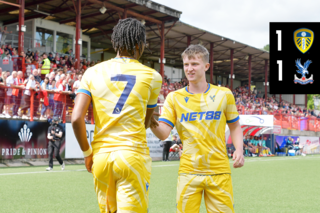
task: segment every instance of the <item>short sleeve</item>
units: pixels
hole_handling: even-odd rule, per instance
[[[227,100],[226,115],[227,123],[233,123],[239,120],[240,119],[235,102],[235,99],[231,91],[229,89],[226,94]]]
[[[173,128],[174,128],[176,121],[176,112],[174,108],[173,101],[174,96],[174,92],[173,92],[169,94],[168,95],[165,101],[162,111],[161,117],[159,119],[160,122],[163,122],[167,124]]]
[[[92,95],[91,96],[90,81],[91,81],[90,74],[89,74],[91,69],[88,69],[84,74],[82,78],[80,83],[80,87],[77,91],[77,95],[79,93],[81,93],[85,94],[91,97]]]
[[[160,74],[156,72],[154,74],[154,79],[151,84],[151,93],[147,106],[148,110],[149,109],[155,108],[157,105],[159,95],[162,83],[162,78]]]

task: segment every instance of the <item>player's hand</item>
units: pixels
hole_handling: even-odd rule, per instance
[[[84,157],[85,163],[86,168],[88,172],[92,173],[92,172],[91,168],[92,170],[93,160],[92,161],[93,154],[89,155],[88,157]]]
[[[155,127],[159,126],[159,122],[156,120],[154,116],[160,116],[160,114],[156,112],[153,112],[153,115],[151,116],[150,127],[151,128],[157,128]]]
[[[244,165],[244,161],[243,150],[236,150],[233,154],[233,162],[234,160],[233,167],[235,168],[239,168],[243,166]]]

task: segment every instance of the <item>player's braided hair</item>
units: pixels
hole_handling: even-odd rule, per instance
[[[143,44],[146,44],[146,34],[145,27],[141,22],[136,19],[130,18],[126,18],[128,19],[123,19],[119,20],[118,24],[113,28],[113,32],[111,38],[112,44],[113,42],[113,47],[115,51],[120,53],[124,50],[125,50],[132,56],[136,55],[136,50],[135,46],[138,45],[139,49],[139,55],[141,55],[142,47]]]

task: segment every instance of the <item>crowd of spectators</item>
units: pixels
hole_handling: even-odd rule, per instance
[[[22,52],[18,55],[18,48],[14,47],[10,44],[6,45],[4,44],[0,46],[0,53],[2,60],[6,57],[13,62],[13,70],[22,70],[21,64],[24,56],[24,62],[26,65],[27,72],[28,77],[35,68],[40,68],[43,63],[44,55],[50,60],[50,65],[51,69],[63,69],[66,74],[69,70],[73,73],[80,73],[80,72],[84,73],[87,68],[91,67],[100,62],[99,59],[97,62],[91,61],[87,61],[85,58],[80,60],[80,68],[75,70],[74,67],[76,60],[73,55],[71,50],[66,54],[61,55],[58,53],[53,54],[52,52],[47,53],[49,54],[44,53],[40,55],[38,51],[32,51],[28,48],[27,52]]]
[[[250,96],[248,92],[248,85],[237,87],[233,92],[238,110],[240,112],[243,114],[260,114],[264,115],[273,114],[279,114],[290,115],[308,118],[320,118],[320,114],[316,115],[315,111],[309,109],[303,108],[294,104],[281,100],[282,101],[277,100],[275,96],[265,98],[265,96],[261,94],[261,92],[256,90],[256,88],[253,89]]]
[[[320,118],[320,113],[316,114],[314,110],[307,109],[285,101],[281,99],[281,101],[277,100],[275,96],[267,97],[259,91],[254,87],[251,91],[250,97],[249,94],[249,89],[248,85],[244,85],[236,88],[232,91],[234,95],[238,111],[241,114],[251,114],[272,115],[276,114],[291,115],[299,117],[310,118]],[[165,76],[164,79],[158,100],[158,103],[163,104],[167,95],[171,92],[175,91],[188,85],[188,81],[186,78],[182,78],[180,82],[171,82],[170,79]],[[217,85],[215,86],[227,87],[229,86],[221,84],[223,85]]]
[[[183,88],[188,85],[188,81],[187,78],[183,78],[178,82],[171,82],[170,78],[166,78],[168,77],[165,74],[163,81],[163,82],[158,99],[158,103],[159,103],[163,104],[167,95],[171,92],[175,91],[179,89]]]
[[[22,71],[4,72],[0,66],[0,117],[30,119],[30,97],[32,92],[34,92],[33,110],[35,119],[45,120],[53,116],[61,117],[62,115],[64,96],[66,96],[66,104],[67,109],[73,106],[73,100],[74,100],[81,81],[82,75],[81,73],[75,73],[73,74],[69,72],[65,75],[62,69],[55,69],[49,74],[47,74],[43,80],[40,77],[40,69],[34,69],[30,75],[25,78],[24,79]]]
[[[12,48],[10,44],[7,45],[3,44],[0,49],[1,58],[7,58],[13,62],[13,70],[23,70],[22,64],[24,59],[25,74],[21,71],[3,71],[0,66],[0,117],[30,119],[30,98],[32,91],[34,91],[33,112],[33,119],[45,120],[54,116],[62,117],[64,95],[67,97],[66,109],[72,109],[74,99],[75,99],[77,90],[80,86],[80,81],[86,69],[100,62],[90,62],[85,59],[81,59],[79,69],[74,69],[75,61],[72,55],[72,50],[68,51],[69,55],[60,56],[60,54],[44,53],[40,56],[38,51],[33,52],[28,49],[26,53],[22,52],[18,55],[18,48]],[[41,66],[45,58],[50,59],[50,73],[45,75],[41,75]]]
[[[34,106],[35,118],[46,119],[52,115],[60,115],[62,107],[61,96],[60,98],[50,92],[61,92],[69,95],[73,101],[80,82],[81,78],[85,71],[89,68],[100,62],[89,61],[81,58],[79,70],[74,68],[75,62],[71,49],[63,55],[56,53],[49,52],[48,54],[44,53],[40,55],[38,51],[31,51],[29,48],[26,53],[22,52],[18,55],[18,49],[2,43],[0,47],[0,54],[2,59],[6,57],[13,61],[13,70],[22,70],[22,64],[25,63],[25,76],[21,71],[17,72],[3,72],[0,67],[0,85],[7,86],[11,86],[17,88],[16,90],[8,88],[2,88],[0,92],[0,117],[13,118],[23,118],[28,119],[31,112],[25,113],[30,106],[27,100],[30,93],[26,91],[20,94],[20,98],[16,97],[11,93],[24,89],[33,89],[40,92],[38,93],[43,96],[43,91],[48,91],[48,98],[49,96],[48,106],[39,104],[36,99]],[[320,114],[316,115],[314,111],[306,109],[284,101],[279,101],[274,97],[265,97],[254,88],[249,96],[249,89],[247,85],[236,88],[232,91],[235,97],[237,107],[240,114],[280,114],[293,115],[303,117],[307,117],[320,118]],[[172,92],[182,88],[188,85],[188,81],[185,77],[178,81],[173,82],[165,75],[158,100],[158,103],[163,104],[167,95]],[[41,68],[46,58],[50,60],[50,74],[41,75]],[[21,103],[24,104],[24,108],[21,108],[19,114],[16,113],[16,107],[19,98]],[[0,29],[1,35],[0,41],[4,41],[5,35],[10,32]],[[37,112],[41,109],[41,113],[37,117]],[[223,87],[229,87],[226,85],[217,85]],[[67,105],[69,109],[72,105],[68,103]],[[9,112],[12,106],[12,115]],[[42,103],[44,99],[41,97]],[[22,62],[23,58],[26,61]]]

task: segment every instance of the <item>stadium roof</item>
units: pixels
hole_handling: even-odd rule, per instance
[[[145,19],[147,26],[151,22],[158,23],[178,20],[182,12],[178,11],[157,3],[148,0],[108,0],[104,1],[96,0],[79,0],[82,2],[81,7],[81,27],[84,33],[88,35],[95,36],[108,33],[122,16],[125,9],[127,13],[127,17],[134,17],[140,19]],[[76,12],[74,8],[75,4],[74,0],[25,0],[25,21],[36,18],[42,18],[53,21],[72,26],[75,26]],[[19,11],[17,7],[7,5],[0,3],[0,21],[5,25],[6,25],[18,22],[18,15]],[[101,13],[99,9],[103,6],[107,9],[105,13]],[[16,3],[16,0],[7,0],[6,2]]]
[[[126,12],[126,17],[132,17],[145,21],[148,46],[151,52],[145,51],[142,59],[159,62],[161,42],[159,24],[164,22],[165,30],[165,52],[166,64],[175,67],[182,67],[181,53],[187,46],[189,38],[191,43],[201,43],[210,50],[210,43],[214,42],[214,74],[227,77],[230,72],[230,49],[234,49],[234,69],[235,79],[244,81],[248,79],[248,54],[252,55],[252,81],[262,81],[264,78],[264,72],[265,60],[269,58],[269,53],[264,51],[236,41],[232,39],[203,30],[182,22],[179,19],[182,12],[148,0],[108,0],[104,1],[96,0],[81,0],[81,26],[83,34],[90,36],[91,40],[91,46],[94,48],[101,48],[105,49],[110,48],[108,51],[113,52],[110,40],[111,33],[114,26],[118,21]],[[42,18],[63,24],[75,26],[76,22],[75,2],[72,0],[25,0],[25,21],[36,18]],[[18,22],[18,15],[19,11],[17,7],[0,4],[0,21],[5,25]],[[104,7],[108,10],[103,14],[100,11],[100,7]],[[7,2],[16,3],[16,0],[7,0]]]
[[[248,80],[248,55],[252,55],[252,80],[257,80],[261,81],[265,75],[265,60],[269,58],[269,52],[259,49],[250,46],[236,41],[232,39],[203,30],[182,22],[178,20],[167,34],[165,42],[165,56],[167,64],[170,64],[170,60],[174,60],[171,65],[182,67],[181,52],[187,47],[188,41],[188,36],[191,36],[191,44],[201,43],[210,51],[210,43],[213,42],[214,46],[213,50],[214,54],[214,75],[229,76],[231,67],[230,60],[230,49],[234,49],[234,74],[238,80]],[[158,60],[160,53],[159,49],[160,41],[157,31],[157,27],[152,26],[148,28],[154,29],[147,34],[148,37],[149,47],[153,53],[151,54],[145,53],[144,57],[148,59]],[[166,23],[164,27],[170,28],[173,23]]]

